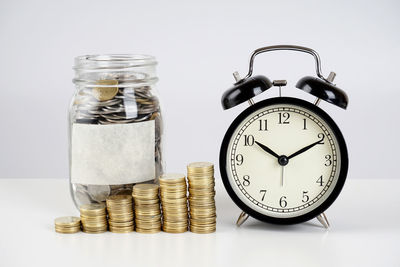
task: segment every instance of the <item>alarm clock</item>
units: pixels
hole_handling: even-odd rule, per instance
[[[349,99],[345,92],[332,83],[336,73],[332,72],[326,78],[322,75],[320,58],[317,52],[310,48],[290,45],[278,45],[259,48],[251,54],[248,74],[242,79],[234,72],[236,83],[223,94],[221,103],[225,110],[247,101],[250,105],[232,123],[224,136],[220,151],[220,171],[223,183],[229,195],[238,207],[243,211],[237,222],[239,226],[250,216],[265,222],[277,224],[292,224],[304,222],[316,217],[327,228],[329,223],[324,212],[336,199],[344,186],[348,169],[348,153],[344,138],[339,128],[332,118],[317,105],[323,100],[346,110]],[[315,60],[317,77],[306,76],[297,82],[296,87],[315,96],[317,100],[313,103],[293,97],[282,97],[280,88],[288,83],[284,80],[273,81],[262,75],[252,76],[254,58],[258,54],[278,50],[291,50],[311,54]],[[279,87],[279,97],[270,98],[254,103],[252,98],[273,87]]]

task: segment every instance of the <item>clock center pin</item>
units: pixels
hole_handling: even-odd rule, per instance
[[[286,166],[289,162],[289,158],[287,156],[283,155],[281,155],[280,157],[279,155],[278,162],[281,166]]]

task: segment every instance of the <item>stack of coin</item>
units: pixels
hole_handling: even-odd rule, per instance
[[[59,233],[75,233],[80,231],[81,229],[81,221],[79,217],[67,216],[65,217],[60,217],[55,219],[55,231]]]
[[[194,163],[190,163],[187,167],[188,174],[189,192],[190,222],[190,231],[197,233],[208,233],[215,232],[216,228],[216,219],[215,192],[214,188],[215,184],[214,177],[214,167],[212,163],[202,162],[196,162]]]
[[[142,233],[155,233],[161,231],[161,214],[159,198],[159,186],[155,184],[138,184],[133,186],[133,190],[132,195],[134,199],[135,209],[135,217],[136,231]]]
[[[131,195],[111,195],[106,200],[107,209],[109,217],[108,224],[109,222],[109,228],[111,232],[118,233],[126,233],[134,231],[133,214],[133,204]]]
[[[80,208],[80,215],[82,224],[82,228],[84,232],[89,233],[99,233],[106,232],[107,230],[107,225],[106,206],[103,204],[85,204],[87,205],[82,205]]]
[[[163,231],[171,233],[179,233],[186,232],[188,228],[188,218],[187,195],[187,190],[186,179],[185,175],[181,174],[164,174],[159,178],[161,199],[163,215]]]

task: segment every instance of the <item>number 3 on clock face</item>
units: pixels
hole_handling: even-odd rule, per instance
[[[250,107],[237,117],[228,130],[224,138],[220,154],[220,171],[225,186],[230,196],[239,207],[252,216],[261,220],[274,223],[287,224],[302,222],[317,216],[329,207],[337,197],[341,190],[347,175],[348,163],[347,148],[341,132],[332,119],[321,109],[305,101],[298,99],[281,97],[265,100]]]

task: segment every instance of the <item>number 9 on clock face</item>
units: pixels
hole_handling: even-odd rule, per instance
[[[281,97],[262,101],[251,106],[238,116],[231,125],[225,136],[221,147],[220,158],[220,166],[221,176],[228,193],[237,205],[244,211],[255,218],[268,222],[282,224],[298,223],[312,219],[322,213],[332,204],[339,194],[345,182],[348,166],[347,148],[343,137],[335,122],[320,108],[300,99]]]

